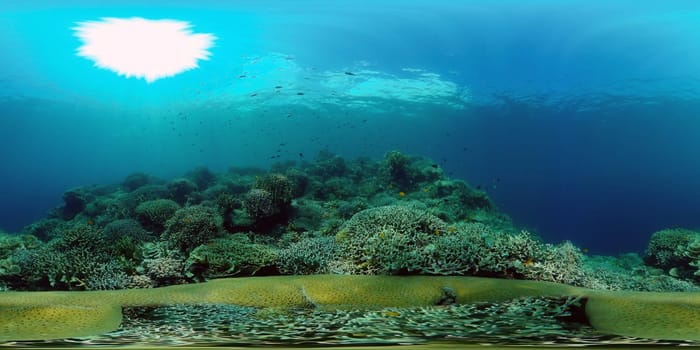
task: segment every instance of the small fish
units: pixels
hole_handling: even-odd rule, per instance
[[[249,96],[253,97],[257,96],[257,93],[253,93]]]
[[[355,76],[355,74],[351,72],[346,71],[344,74],[347,75],[351,76]]]
[[[238,78],[240,79],[245,78],[248,76],[246,75],[239,75]]]
[[[439,167],[438,164],[432,164],[431,166],[434,168],[438,168]]]
[[[296,95],[297,95],[301,96],[305,94],[302,92],[297,92]]]
[[[299,152],[301,153],[298,153],[299,157],[304,157],[303,153]]]
[[[276,89],[280,89],[284,87],[278,85],[278,86],[273,87]]]
[[[405,197],[406,193],[402,191],[401,191],[397,194],[401,197]]]

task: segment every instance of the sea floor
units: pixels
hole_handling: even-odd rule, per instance
[[[456,348],[464,349],[486,347],[490,349],[521,347],[534,348],[550,348],[593,346],[597,348],[626,348],[631,347],[662,348],[684,346],[700,346],[698,342],[671,342],[614,336],[599,333],[577,317],[576,299],[527,298],[507,303],[493,304],[454,305],[414,308],[389,308],[377,310],[340,310],[328,311],[303,309],[295,310],[256,309],[227,305],[210,304],[202,305],[175,305],[153,308],[130,308],[124,310],[125,316],[121,327],[113,332],[97,336],[45,341],[4,342],[0,347],[62,348],[70,347],[133,348],[268,347],[273,348],[309,348],[322,347],[345,348],[362,348],[396,346],[407,349]]]

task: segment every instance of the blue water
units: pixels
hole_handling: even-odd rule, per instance
[[[347,157],[368,156],[378,158],[392,149],[433,158],[452,176],[482,187],[518,225],[535,231],[548,241],[570,240],[594,253],[642,252],[652,232],[665,227],[700,227],[700,166],[696,154],[700,147],[700,5],[695,1],[458,1],[168,1],[144,6],[135,1],[58,1],[0,1],[0,228],[16,232],[60,203],[63,190],[84,184],[120,182],[129,173],[140,171],[171,178],[201,164],[219,172],[231,166],[267,166],[276,161],[310,159],[322,149]],[[213,33],[217,38],[209,60],[200,62],[199,68],[151,83],[94,67],[92,62],[75,54],[80,42],[71,29],[83,21],[132,16],[189,21],[196,32]]]

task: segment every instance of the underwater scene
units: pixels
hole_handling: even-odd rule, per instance
[[[0,344],[4,348],[335,347],[475,348],[526,347],[700,347],[700,39],[700,5],[697,1],[417,0],[232,0],[166,1],[10,0],[0,2]]]

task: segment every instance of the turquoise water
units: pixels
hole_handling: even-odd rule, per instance
[[[697,148],[697,104],[698,8],[694,2],[617,1],[612,3],[575,1],[564,4],[551,1],[483,3],[479,1],[327,2],[318,1],[198,2],[179,1],[145,6],[129,1],[93,5],[89,2],[3,2],[0,23],[3,162],[2,190],[14,204],[2,212],[1,227],[15,231],[57,204],[57,194],[77,184],[112,182],[135,170],[170,176],[200,164],[219,170],[232,164],[265,166],[283,142],[282,160],[298,160],[298,152],[310,157],[323,148],[345,156],[380,156],[391,148],[440,160],[453,175],[483,186],[518,221],[552,239],[570,239],[600,254],[642,250],[651,232],[664,227],[697,225],[693,212],[698,203],[696,178],[700,171],[693,157]],[[209,58],[197,68],[150,84],[94,67],[93,62],[75,54],[81,43],[72,30],[78,23],[108,17],[135,17],[189,21],[194,31],[217,36]]]
[[[515,220],[552,240],[569,239],[599,254],[642,251],[651,232],[668,226],[695,227],[699,168],[694,160],[698,130],[697,116],[698,7],[693,1],[661,2],[551,2],[410,1],[348,2],[299,1],[173,2],[144,5],[131,1],[96,4],[80,1],[3,1],[0,19],[0,91],[2,98],[2,191],[11,202],[0,216],[0,227],[13,231],[44,215],[66,188],[87,183],[110,183],[138,170],[168,177],[201,164],[220,170],[233,164],[265,166],[276,160],[299,160],[299,152],[310,158],[323,148],[344,156],[381,156],[391,148],[436,159],[454,176],[482,186]],[[200,61],[199,67],[149,84],[142,79],[120,76],[75,53],[81,44],[72,27],[104,17],[170,19],[190,22],[193,32],[216,35],[209,59]],[[270,159],[284,143],[280,158]]]

